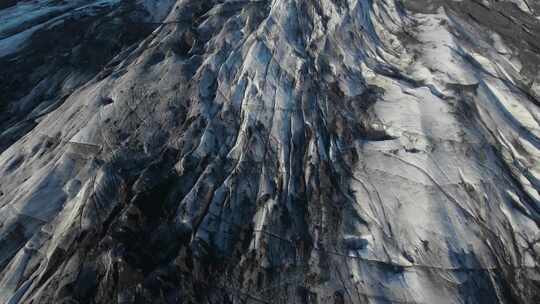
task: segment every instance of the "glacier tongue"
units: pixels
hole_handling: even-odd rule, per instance
[[[0,7],[0,303],[11,303],[540,303],[540,221],[540,4],[529,0],[451,0],[194,1],[79,1],[15,1]]]

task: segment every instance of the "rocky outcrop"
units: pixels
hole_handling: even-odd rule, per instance
[[[540,45],[540,5],[533,1],[337,0],[191,1],[19,1],[0,10],[0,303],[536,303],[540,301],[539,159]]]

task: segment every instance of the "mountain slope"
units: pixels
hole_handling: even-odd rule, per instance
[[[18,1],[0,10],[0,103],[0,303],[539,303],[540,205],[540,139],[540,6],[532,1],[325,0],[203,1]]]

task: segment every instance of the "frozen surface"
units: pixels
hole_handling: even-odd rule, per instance
[[[540,125],[540,5],[530,0],[499,1],[369,0],[330,1],[22,1],[0,11],[0,212],[0,303],[414,303],[540,303]]]

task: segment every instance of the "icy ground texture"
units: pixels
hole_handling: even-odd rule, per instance
[[[120,1],[16,1],[0,11],[0,192],[0,303],[444,303],[540,303],[540,126],[540,5],[534,0],[495,1],[491,0],[444,1],[408,0]]]

